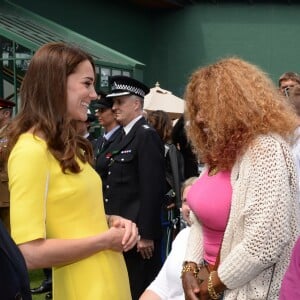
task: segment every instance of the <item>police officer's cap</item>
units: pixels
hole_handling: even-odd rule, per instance
[[[150,90],[147,86],[137,80],[130,77],[125,76],[121,76],[117,75],[119,76],[113,76],[109,78],[109,82],[111,90],[111,93],[107,95],[107,98],[117,97],[121,96],[130,95],[136,95],[142,98],[144,98],[146,94],[148,94]]]
[[[113,102],[105,97],[106,98],[100,98],[102,99],[93,101],[93,107],[96,109],[101,109],[112,108],[113,104]]]

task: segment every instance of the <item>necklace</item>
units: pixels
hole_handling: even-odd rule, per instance
[[[219,170],[218,167],[214,167],[209,169],[208,174],[209,176],[213,176],[217,174]]]

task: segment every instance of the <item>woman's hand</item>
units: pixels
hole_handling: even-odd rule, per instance
[[[107,248],[118,252],[123,252],[123,247],[124,249],[122,242],[125,231],[123,228],[110,227],[108,231],[106,232],[107,236]]]
[[[197,280],[194,276],[192,272],[185,272],[182,276],[182,282],[184,290],[185,295],[185,299],[187,300],[191,299],[192,300],[196,299],[199,300],[207,300],[211,299],[210,295],[208,291],[208,279],[204,280],[200,285]],[[212,276],[212,284],[215,291],[215,292],[219,293],[223,292],[226,288],[226,287],[221,281],[216,271],[214,271],[210,274],[214,276]]]
[[[133,248],[137,242],[138,240],[138,229],[135,223],[132,222],[132,221],[119,216],[113,215],[112,215],[108,217],[109,228],[110,227],[121,228],[124,230],[124,234],[122,239],[123,251],[127,251]]]
[[[194,276],[192,272],[184,272],[182,275],[182,283],[186,300],[198,300],[199,298],[200,288],[197,280]]]

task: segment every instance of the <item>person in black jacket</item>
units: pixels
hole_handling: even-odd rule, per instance
[[[145,289],[155,277],[161,268],[161,236],[162,232],[160,215],[162,203],[164,197],[165,187],[164,146],[155,129],[148,125],[143,115],[143,99],[150,89],[135,79],[123,76],[110,77],[111,93],[106,96],[114,102],[112,108],[118,121],[122,126],[122,133],[118,139],[114,141],[101,157],[101,172],[104,176],[103,185],[105,210],[107,214],[117,214],[136,222],[139,230],[140,238],[135,248],[124,254],[129,276],[132,296],[133,300],[138,299]]]
[[[183,157],[184,161],[184,179],[187,179],[194,176],[198,176],[199,174],[199,169],[198,171],[199,166],[196,155],[194,153],[191,146],[186,134],[185,125],[184,115],[182,115],[178,120],[174,126],[172,132],[172,140],[173,142],[181,153]]]
[[[121,132],[121,127],[115,118],[115,115],[112,109],[113,101],[109,100],[104,96],[101,96],[100,100],[94,101],[94,106],[96,110],[96,116],[98,120],[98,123],[102,126],[103,130],[103,134],[100,135],[96,141],[94,149],[94,153],[96,161],[95,169],[99,174],[104,181],[102,171],[101,173],[102,168],[101,163],[102,161],[101,156],[117,138],[118,139]],[[97,159],[99,156],[99,160]]]
[[[18,247],[11,238],[9,234],[5,228],[2,222],[0,220],[0,299],[17,299],[30,300],[32,299],[30,289],[29,279],[25,261]]]
[[[184,177],[184,163],[182,155],[180,152],[172,142],[171,138],[172,126],[172,122],[167,112],[160,110],[155,110],[148,113],[147,121],[158,133],[165,146],[165,165],[166,173],[165,177],[166,182],[165,199],[163,205],[162,214],[163,236],[163,248],[162,259],[165,260],[171,249],[173,240],[179,231],[180,227],[181,191],[181,187]]]

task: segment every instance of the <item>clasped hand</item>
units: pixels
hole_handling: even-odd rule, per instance
[[[191,272],[187,272],[182,274],[182,283],[184,291],[185,296],[185,300],[206,300],[211,299],[209,296],[207,288],[207,283],[206,279],[200,286],[197,280]]]
[[[138,229],[135,223],[132,222],[132,221],[119,216],[113,215],[109,217],[109,226],[111,231],[118,229],[119,232],[121,228],[122,234],[122,243],[121,241],[122,249],[120,249],[120,250],[125,252],[133,248],[137,242],[138,240]]]

